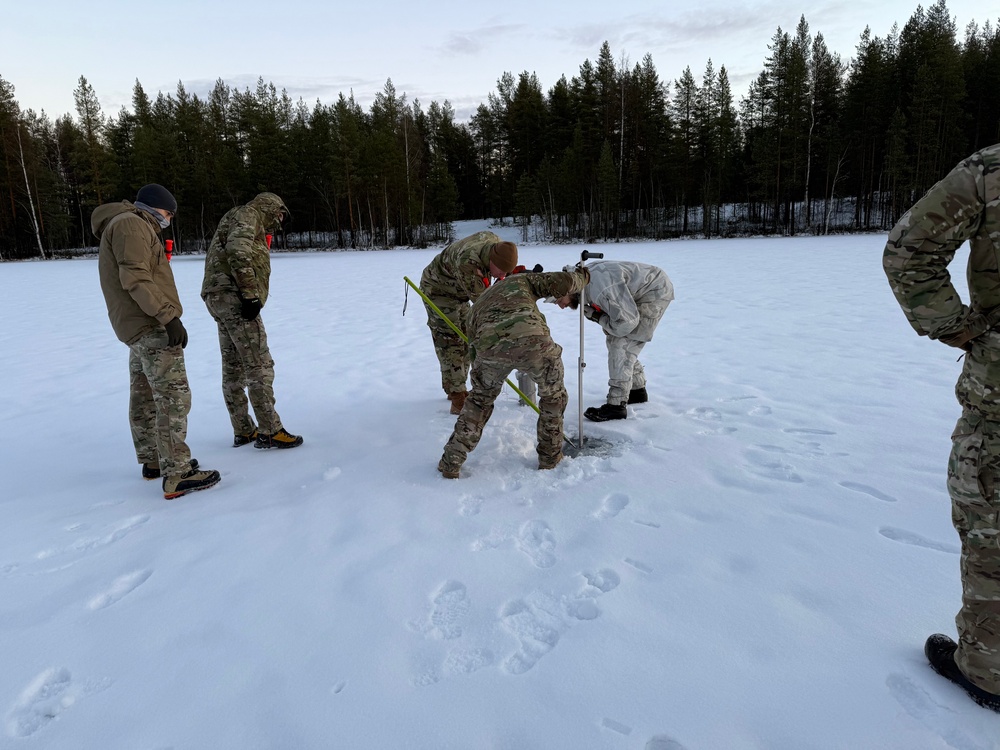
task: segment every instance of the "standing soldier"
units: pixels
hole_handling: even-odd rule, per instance
[[[964,689],[979,705],[1000,712],[1000,529],[1000,370],[1000,333],[995,328],[1000,319],[1000,143],[969,156],[926,193],[898,222],[890,233],[882,261],[893,292],[916,333],[964,350],[965,362],[955,392],[963,410],[953,434],[947,484],[952,504],[952,519],[961,541],[960,569],[963,592],[962,606],[956,617],[958,642],[943,634],[932,634],[925,643],[925,654],[934,670]],[[966,306],[951,282],[947,267],[964,241],[970,241],[967,274],[970,303]]]
[[[234,433],[234,448],[253,442],[256,448],[293,448],[303,444],[303,438],[286,432],[275,409],[274,382],[274,365],[260,313],[268,298],[270,270],[269,243],[270,233],[280,225],[289,212],[282,200],[273,193],[263,192],[246,204],[232,209],[221,219],[206,255],[204,280],[201,295],[217,324],[222,358],[222,386]],[[256,426],[249,413],[247,391],[257,420]]]
[[[100,241],[99,274],[110,320],[117,337],[129,347],[130,395],[129,417],[135,451],[145,479],[161,478],[164,498],[173,499],[193,491],[206,489],[220,482],[220,472],[199,470],[185,441],[191,400],[183,353],[189,337],[181,321],[182,306],[160,236],[177,211],[177,203],[171,193],[157,183],[142,186],[133,205],[127,201],[101,205],[92,213],[91,228]]]
[[[518,274],[492,286],[474,304],[468,321],[470,342],[476,354],[471,369],[472,391],[459,416],[452,434],[445,447],[438,469],[445,478],[458,478],[460,469],[469,454],[477,445],[507,376],[515,368],[531,377],[538,386],[540,413],[537,424],[539,469],[552,469],[562,460],[563,414],[569,398],[565,388],[561,346],[553,341],[547,324],[536,303],[542,297],[559,297],[580,292],[589,279],[586,268],[569,272]]]
[[[627,418],[627,404],[645,403],[648,399],[644,369],[637,357],[645,344],[650,340],[665,310],[674,298],[674,290],[668,275],[658,267],[640,263],[608,260],[592,262],[589,266],[591,281],[588,287],[584,315],[601,326],[605,334],[608,353],[609,387],[606,403],[600,407],[589,407],[583,415],[594,422]],[[579,308],[579,295],[556,300],[560,307]]]
[[[465,331],[470,306],[490,285],[490,278],[502,279],[517,266],[517,248],[514,243],[503,241],[494,233],[483,231],[452,243],[439,253],[423,271],[420,288],[445,315],[461,330]],[[470,366],[469,347],[425,301],[435,351],[440,364],[442,387],[451,402],[450,414],[460,414],[467,396],[466,382]]]

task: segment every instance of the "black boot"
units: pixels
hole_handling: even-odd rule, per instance
[[[642,388],[633,389],[630,391],[627,403],[632,404],[646,403],[648,399],[646,388],[642,386]]]
[[[153,464],[143,463],[142,476],[144,480],[152,480],[162,477],[158,463]],[[192,458],[190,461],[191,470],[198,469],[199,463],[197,459]]]
[[[990,709],[996,712],[1000,712],[1000,696],[984,690],[975,685],[961,672],[954,659],[957,648],[956,642],[944,634],[933,634],[926,640],[924,652],[931,666],[937,673],[963,688],[972,699],[979,705]]]
[[[253,432],[249,434],[240,434],[238,433],[234,435],[233,447],[239,447],[250,444],[256,440],[258,436],[258,431],[253,429]]]
[[[607,403],[599,407],[591,407],[585,410],[584,416],[591,421],[601,422],[627,418],[627,409],[625,404],[620,405]]]

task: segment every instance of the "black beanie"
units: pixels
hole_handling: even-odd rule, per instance
[[[157,208],[166,210],[172,213],[177,213],[177,202],[173,195],[165,188],[158,184],[153,183],[146,185],[139,189],[137,196],[136,201],[144,204],[152,208]]]

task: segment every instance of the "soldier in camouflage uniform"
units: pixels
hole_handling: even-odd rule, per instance
[[[219,471],[200,471],[185,441],[191,398],[182,352],[189,336],[180,320],[183,310],[161,239],[161,230],[167,228],[178,207],[175,198],[161,185],[149,184],[139,190],[135,204],[125,201],[98,206],[91,218],[92,231],[100,239],[99,274],[110,320],[117,337],[129,347],[130,396],[129,417],[135,451],[145,479],[162,478],[163,497],[170,499],[212,486],[220,481]]]
[[[458,478],[460,469],[469,454],[477,445],[507,376],[515,368],[531,376],[538,385],[540,414],[537,425],[539,469],[553,469],[562,458],[563,415],[568,399],[563,380],[562,348],[553,341],[544,317],[537,308],[537,300],[544,297],[561,297],[581,290],[590,278],[584,269],[573,272],[519,274],[498,282],[485,291],[472,307],[468,322],[469,338],[475,354],[471,370],[472,389],[444,451],[437,469],[447,478]]]
[[[1000,314],[1000,144],[981,150],[960,163],[902,217],[890,233],[882,261],[894,294],[915,331],[967,352],[955,393],[964,410],[952,437],[953,447],[948,467],[948,488],[952,503],[952,517],[961,541],[962,607],[956,618],[958,643],[942,633],[930,636],[925,645],[925,653],[935,671],[961,686],[979,704],[1000,712],[1000,498],[1000,331],[996,330]],[[967,273],[970,301],[965,305],[951,282],[947,267],[965,240],[971,245]]]
[[[502,279],[517,266],[517,247],[511,242],[501,242],[496,233],[483,231],[452,243],[436,256],[424,270],[421,278],[420,289],[459,329],[466,333],[466,320],[471,305],[490,285],[490,278]],[[433,343],[440,365],[442,387],[451,402],[451,414],[459,414],[467,396],[466,383],[470,365],[469,347],[433,309],[425,302]]]
[[[286,432],[275,409],[274,382],[274,365],[260,313],[268,298],[270,270],[269,233],[279,226],[289,212],[282,200],[274,193],[264,192],[246,204],[229,210],[220,221],[206,255],[204,280],[201,294],[210,313],[217,323],[222,357],[223,394],[234,432],[234,446],[238,447],[253,442],[256,448],[293,448],[303,444],[303,438]],[[257,426],[249,415],[249,403],[253,406]]]

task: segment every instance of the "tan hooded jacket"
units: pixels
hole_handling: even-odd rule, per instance
[[[160,329],[183,312],[173,275],[160,238],[160,228],[155,219],[128,201],[100,205],[91,215],[92,232],[100,239],[99,258],[99,274],[110,320],[117,337],[126,344],[131,344],[147,333]]]

